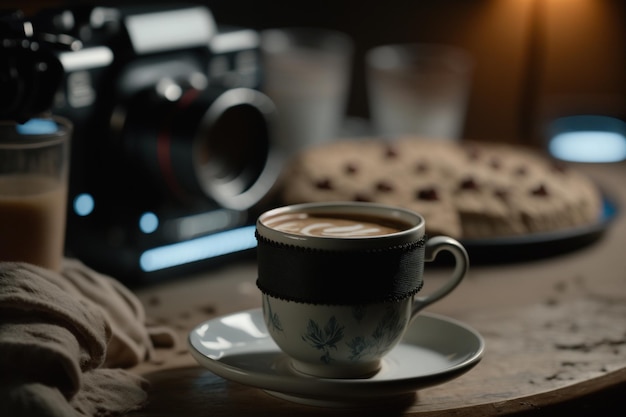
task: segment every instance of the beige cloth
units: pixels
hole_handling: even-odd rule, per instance
[[[157,328],[146,325],[143,307],[136,297],[120,283],[108,276],[97,273],[76,260],[66,260],[63,271],[58,273],[24,263],[0,263],[0,416],[28,416],[101,417],[119,414],[141,407],[147,398],[145,381],[137,375],[120,368],[132,366],[152,357],[156,346],[173,347],[176,341],[174,332],[166,328]]]

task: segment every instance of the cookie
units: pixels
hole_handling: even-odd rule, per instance
[[[518,146],[469,142],[461,144],[408,137],[386,140],[370,138],[339,141],[308,149],[293,159],[283,173],[280,193],[283,204],[332,201],[369,201],[403,207],[419,212],[427,220],[427,233],[431,235],[443,234],[458,238],[482,238],[519,235],[554,230],[591,223],[599,218],[601,207],[601,198],[594,184],[586,177],[571,169],[564,169],[539,153]]]

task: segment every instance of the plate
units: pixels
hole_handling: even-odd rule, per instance
[[[383,360],[382,368],[376,375],[361,379],[338,379],[318,378],[301,374],[292,369],[289,359],[270,338],[260,309],[254,309],[216,318],[200,324],[189,333],[188,341],[192,356],[202,365],[217,375],[231,381],[262,389],[274,396],[303,404],[332,407],[361,405],[407,395],[414,395],[417,390],[443,383],[458,377],[469,370],[481,360],[484,348],[484,341],[481,335],[467,325],[444,316],[427,313],[418,315],[407,330],[403,339]]]
[[[475,239],[462,239],[461,242],[468,252],[472,263],[491,264],[520,261],[549,257],[565,253],[582,248],[600,239],[618,213],[618,208],[616,203],[605,195],[603,201],[603,209],[599,220],[593,224],[555,231],[515,236]]]

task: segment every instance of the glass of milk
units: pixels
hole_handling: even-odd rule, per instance
[[[61,269],[65,239],[70,139],[73,125],[68,121],[57,117],[32,119],[22,125],[12,122],[0,122],[0,261],[13,261],[26,262],[57,271]]]
[[[470,55],[462,49],[446,45],[409,43],[378,46],[366,52],[366,76],[370,114],[374,132],[382,136],[391,137],[407,134],[442,140],[456,140],[462,137],[473,68],[473,61]]]
[[[310,146],[327,142],[337,138],[345,117],[350,78],[353,49],[353,42],[349,36],[340,32],[323,28],[287,27],[262,31],[261,44],[264,73],[263,91],[275,102],[278,115],[276,143],[289,154],[297,152]]]

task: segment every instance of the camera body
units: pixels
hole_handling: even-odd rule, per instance
[[[216,258],[242,252],[255,246],[252,222],[256,215],[255,209],[269,191],[278,174],[282,162],[281,152],[272,143],[274,105],[260,90],[262,80],[258,33],[250,29],[218,26],[206,6],[178,5],[171,7],[92,7],[46,10],[30,19],[34,33],[66,41],[63,47],[47,47],[57,58],[63,69],[62,79],[49,109],[53,114],[66,117],[73,122],[66,246],[70,254],[105,272],[127,279],[168,276],[183,269],[192,269]]]

